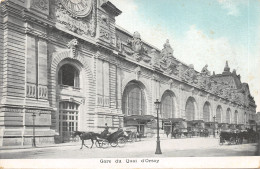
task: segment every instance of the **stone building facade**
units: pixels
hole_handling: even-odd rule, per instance
[[[104,0],[4,0],[0,6],[0,96],[1,100],[0,105],[0,145],[30,145],[34,127],[37,144],[52,143],[56,141],[66,141],[72,131],[78,130],[99,132],[103,130],[106,122],[112,131],[120,127],[133,126],[145,134],[154,132],[151,118],[156,116],[156,111],[154,107],[154,102],[157,98],[162,102],[160,119],[175,118],[182,118],[187,121],[196,120],[202,120],[206,122],[212,122],[215,115],[217,123],[239,124],[248,125],[249,120],[253,120],[253,116],[256,112],[256,106],[254,100],[250,93],[248,84],[242,83],[235,70],[231,73],[227,62],[222,74],[211,74],[208,70],[206,65],[201,72],[194,70],[193,65],[187,65],[176,58],[168,39],[164,45],[164,49],[160,50],[143,41],[139,32],[130,33],[116,25],[115,18],[122,13],[111,2]],[[33,114],[35,114],[35,125],[33,125]]]

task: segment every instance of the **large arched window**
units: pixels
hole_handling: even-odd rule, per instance
[[[210,103],[208,102],[206,102],[203,107],[203,119],[205,122],[209,122],[210,120]]]
[[[186,120],[191,121],[191,120],[195,120],[195,99],[190,97],[187,101],[186,104],[185,108],[185,112]]]
[[[126,88],[123,95],[123,100],[122,105],[123,113],[127,115],[145,115],[146,113],[146,104],[145,95],[143,90],[138,83],[131,82]]]
[[[222,120],[222,107],[220,106],[218,106],[216,112],[216,120],[219,124],[220,123],[222,122],[221,118]]]
[[[237,124],[238,124],[238,111],[236,109],[234,116],[234,123]]]
[[[231,114],[231,111],[229,107],[226,112],[226,123],[231,123],[231,117],[230,119]]]
[[[161,107],[162,117],[165,118],[172,118],[174,115],[175,110],[174,109],[174,94],[168,91],[166,91],[163,95],[161,100],[162,104]]]
[[[81,87],[79,85],[79,71],[73,66],[69,64],[66,64],[62,66],[59,71],[58,76],[58,83],[61,85],[67,86],[71,86],[77,88]]]

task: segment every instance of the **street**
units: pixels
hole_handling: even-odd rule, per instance
[[[139,142],[128,143],[123,147],[109,147],[105,149],[101,148],[97,148],[94,144],[92,149],[84,147],[80,151],[81,142],[68,143],[64,144],[45,146],[40,146],[36,148],[29,148],[12,149],[8,148],[0,150],[0,158],[3,159],[62,159],[66,158],[71,159],[103,158],[130,158],[153,157],[209,157],[232,156],[254,156],[257,148],[257,144],[229,145],[225,144],[221,146],[218,143],[220,139],[214,138],[195,138],[173,139],[161,139],[161,145],[162,155],[155,155],[156,143],[156,139],[154,138],[152,139],[146,139]],[[90,141],[86,141],[86,145],[90,145]]]

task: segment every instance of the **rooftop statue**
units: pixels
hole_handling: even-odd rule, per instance
[[[176,74],[177,69],[175,68],[177,68],[177,64],[176,60],[173,55],[173,50],[170,44],[168,39],[167,38],[165,45],[164,43],[164,48],[162,49],[160,57],[161,57],[161,68],[167,72],[167,73],[172,74],[172,73]]]
[[[133,54],[136,60],[139,61],[143,58],[142,57],[141,55],[143,54],[147,54],[147,49],[148,48],[144,47],[142,40],[141,42],[141,36],[139,32],[134,32],[133,37],[132,39],[128,39],[127,44],[128,42],[128,46],[129,44],[132,50],[132,51],[127,53],[132,54]]]
[[[161,52],[161,56],[163,61],[166,61],[171,58],[175,58],[173,56],[173,50],[170,44],[168,39],[167,38],[165,45],[164,43],[164,47]]]
[[[210,71],[208,71],[208,65],[206,64],[201,71],[201,75],[208,76],[210,76]]]

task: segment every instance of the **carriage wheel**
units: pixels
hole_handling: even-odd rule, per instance
[[[220,136],[219,140],[220,138],[219,143],[219,145],[223,145],[224,141]]]
[[[109,144],[108,140],[103,140],[101,144],[102,149],[103,148],[107,148],[109,145]]]
[[[118,141],[113,141],[115,142],[111,142],[110,144],[112,147],[116,147],[118,145]]]
[[[118,146],[120,147],[124,147],[126,143],[126,139],[124,137],[120,137],[117,142],[118,142]]]
[[[235,140],[234,137],[231,137],[229,140],[228,145],[232,145],[230,144],[234,143]]]
[[[101,148],[102,147],[102,143],[99,139],[99,143],[97,140],[95,143],[95,144],[97,148]]]

